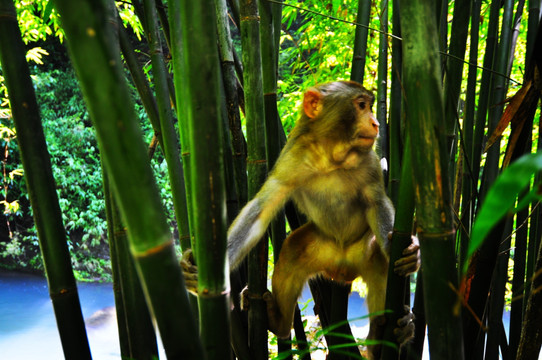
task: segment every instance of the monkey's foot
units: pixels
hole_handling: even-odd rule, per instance
[[[394,329],[394,335],[396,336],[398,343],[402,346],[413,338],[415,333],[415,326],[414,322],[415,316],[410,310],[409,306],[405,305],[404,308],[405,312],[404,316],[397,320],[397,328]]]
[[[278,338],[288,338],[291,333],[292,323],[292,319],[288,320],[284,317],[276,301],[274,295],[270,291],[266,291],[262,296],[264,301],[266,302],[268,319],[268,324],[269,330],[273,332]]]
[[[412,242],[403,252],[401,258],[394,263],[394,270],[397,274],[402,276],[406,276],[415,272],[418,271],[421,264],[420,249],[419,241],[416,236],[412,236]]]
[[[187,290],[197,295],[198,277],[198,272],[197,267],[194,260],[193,253],[191,249],[187,249],[183,254],[180,263],[185,279],[185,283]]]
[[[386,322],[386,318],[384,314],[371,318],[370,323],[369,332],[366,339],[367,341],[367,356],[369,360],[373,360],[380,359],[382,345],[380,341],[382,339]]]

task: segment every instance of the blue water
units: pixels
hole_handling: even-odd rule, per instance
[[[64,358],[45,278],[31,275],[0,271],[0,359],[21,360],[34,359],[55,360]],[[110,317],[98,326],[87,327],[87,333],[93,359],[99,360],[120,359],[120,351],[115,317]],[[114,306],[114,298],[111,284],[93,283],[79,283],[78,288],[83,314],[86,319],[100,309]]]

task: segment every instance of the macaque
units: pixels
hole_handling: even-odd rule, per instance
[[[228,258],[232,269],[238,266],[251,249],[260,241],[272,219],[288,200],[292,199],[299,210],[307,216],[308,222],[290,234],[283,244],[272,277],[272,291],[262,295],[267,305],[269,329],[279,337],[287,337],[291,330],[295,305],[305,283],[312,276],[323,275],[340,282],[349,283],[360,275],[368,287],[367,303],[370,315],[384,310],[390,245],[388,235],[392,230],[395,210],[385,192],[380,161],[372,148],[378,135],[379,125],[371,110],[375,96],[357,82],[339,81],[316,86],[306,91],[300,117],[268,178],[254,199],[246,204],[228,231]],[[417,239],[413,237],[413,242],[403,253],[403,257],[395,263],[395,272],[404,275],[417,271],[420,263]],[[402,342],[413,335],[413,327],[411,313],[399,321],[398,337]],[[383,324],[383,316],[371,316],[369,338],[378,338]],[[369,357],[375,358],[375,350],[369,348]]]

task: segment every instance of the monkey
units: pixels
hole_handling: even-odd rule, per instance
[[[338,282],[349,283],[360,276],[368,286],[367,304],[370,316],[369,338],[379,337],[383,327],[383,315],[372,315],[384,310],[390,247],[388,235],[393,231],[394,208],[386,193],[379,158],[373,149],[380,126],[371,109],[374,102],[374,95],[360,84],[352,81],[336,81],[315,86],[305,92],[300,116],[266,181],[254,198],[246,204],[228,230],[227,253],[231,269],[235,269],[252,248],[260,241],[273,218],[288,200],[293,200],[298,209],[307,216],[308,222],[291,233],[283,243],[272,277],[272,290],[262,294],[267,306],[269,329],[279,337],[288,337],[291,331],[295,305],[306,281],[314,275],[323,275]],[[394,264],[396,273],[404,275],[417,271],[420,265],[419,244],[414,236],[413,242],[403,253],[403,257]],[[400,341],[404,342],[414,334],[411,314],[407,314],[400,322],[397,333]],[[369,358],[376,358],[379,347],[369,347]]]

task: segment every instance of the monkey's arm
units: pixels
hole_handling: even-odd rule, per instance
[[[231,269],[235,269],[241,261],[258,242],[262,237],[266,231],[269,224],[276,214],[284,205],[291,195],[294,187],[287,185],[280,181],[274,176],[270,176],[254,199],[247,203],[241,211],[228,230],[228,256]]]
[[[386,195],[382,186],[375,186],[370,190],[369,205],[367,213],[367,218],[369,225],[377,240],[387,256],[389,256],[390,248],[390,244],[388,234],[392,232],[395,212],[390,199]]]

